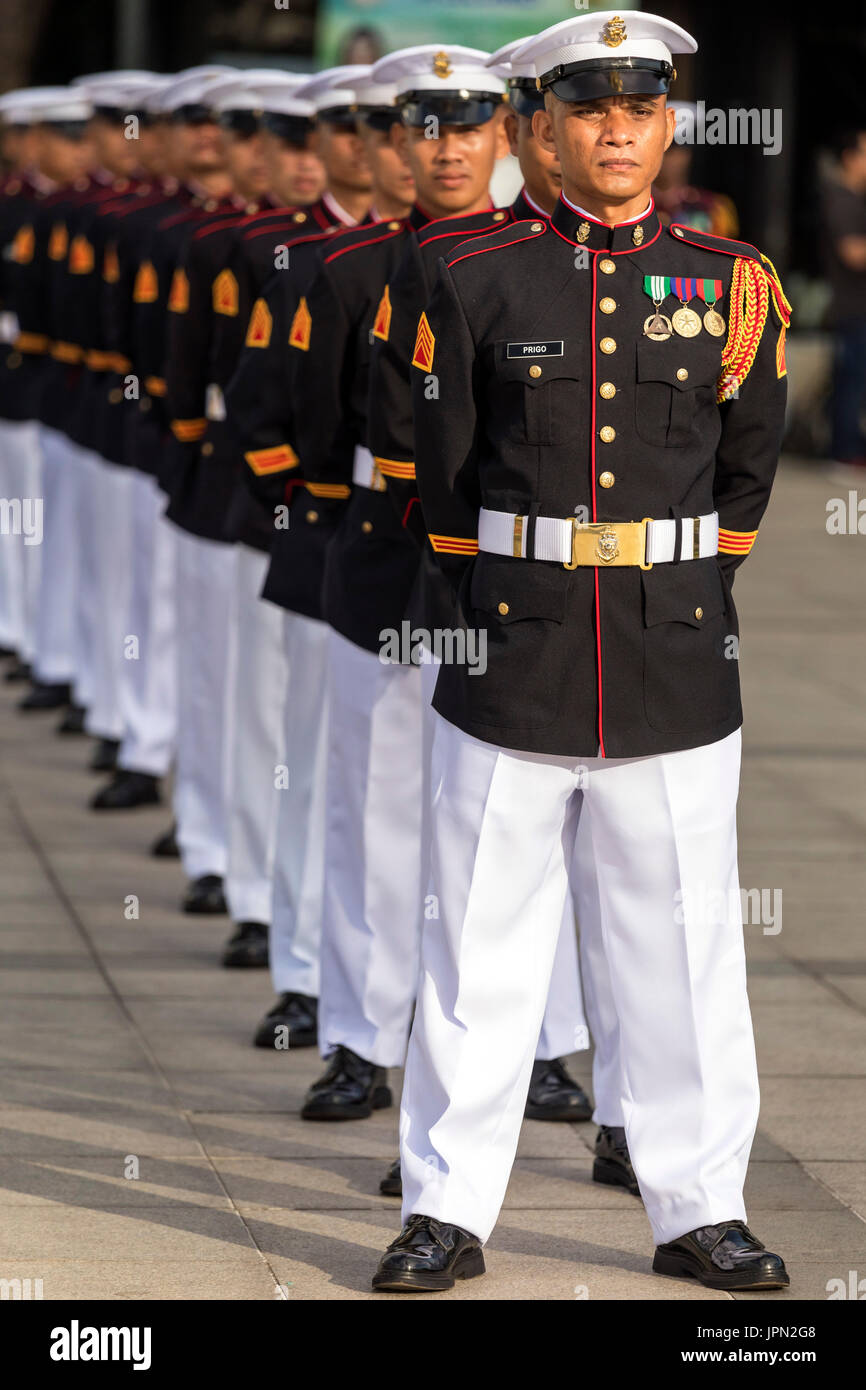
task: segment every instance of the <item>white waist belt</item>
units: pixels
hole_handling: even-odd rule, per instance
[[[224,421],[226,417],[226,409],[222,391],[218,384],[212,382],[206,386],[205,405],[205,414],[207,419],[211,421]]]
[[[534,545],[531,555],[527,554],[529,529],[528,517],[482,508],[480,512],[478,540],[479,550],[513,557],[569,563],[572,559],[574,532],[584,529],[570,518],[536,517]],[[674,561],[677,527],[681,526],[680,560],[712,557],[718,553],[718,512],[693,518],[650,520],[646,522],[647,539],[645,560],[648,565]]]
[[[358,445],[355,449],[353,465],[353,482],[357,485],[372,490],[381,491],[385,490],[386,484],[372,454],[366,447]]]

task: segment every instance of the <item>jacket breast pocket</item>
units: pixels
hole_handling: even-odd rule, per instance
[[[738,630],[735,608],[715,558],[656,566],[642,575],[644,594],[644,699],[648,723],[658,731],[668,733],[695,733],[708,729],[729,719],[739,707]]]
[[[463,616],[468,626],[476,629],[479,654],[487,661],[482,674],[474,675],[465,682],[472,720],[498,727],[529,730],[543,728],[553,722],[559,711],[565,655],[565,622],[569,576],[563,569],[482,552],[475,561],[463,597]]]
[[[693,341],[673,336],[664,342],[654,342],[649,339],[637,342],[635,410],[637,435],[648,444],[658,447],[683,447],[696,442],[707,412],[716,409],[716,383],[720,368],[720,349],[693,345]]]
[[[492,427],[497,439],[533,446],[547,446],[568,442],[573,436],[575,420],[580,418],[582,368],[576,342],[543,342],[527,343],[503,340],[495,344],[488,396]]]

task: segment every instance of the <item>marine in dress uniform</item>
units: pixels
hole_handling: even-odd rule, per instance
[[[533,60],[547,99],[534,133],[559,153],[565,188],[549,225],[538,219],[468,243],[451,254],[419,326],[414,384],[418,477],[425,522],[466,624],[487,633],[488,672],[473,680],[462,667],[443,665],[439,674],[432,860],[441,915],[425,924],[421,984],[406,1069],[400,1127],[405,1226],[379,1264],[376,1289],[437,1289],[484,1272],[483,1246],[495,1223],[510,1174],[567,883],[580,901],[581,865],[594,861],[600,902],[582,928],[600,934],[619,1025],[622,1100],[628,1148],[657,1245],[654,1270],[694,1276],[714,1288],[765,1289],[787,1285],[785,1266],[746,1227],[742,1188],[759,1106],[737,880],[735,819],[741,720],[731,579],[753,544],[771,489],[784,422],[786,301],[771,265],[753,247],[660,223],[648,191],[674,127],[664,109],[675,53],[695,51],[695,41],[677,26],[651,15],[602,13],[565,20],[516,54]]]
[[[32,417],[31,395],[21,378],[25,357],[16,344],[21,329],[17,312],[18,272],[15,244],[24,252],[32,244],[34,205],[53,185],[36,164],[39,120],[45,113],[45,89],[27,88],[5,93],[0,99],[4,154],[12,165],[0,188],[0,324],[0,496],[32,500],[41,496],[41,463],[38,428]],[[41,545],[29,543],[24,533],[4,535],[0,552],[0,645],[8,657],[14,653],[18,659],[3,673],[6,681],[26,678],[34,655],[35,608],[38,591]],[[66,152],[78,161],[81,140],[64,140]],[[18,234],[22,228],[30,229],[19,241]]]
[[[436,675],[431,661],[420,667],[380,659],[387,628],[399,631],[418,575],[420,552],[381,488],[404,468],[393,433],[406,424],[401,446],[413,454],[411,406],[376,369],[385,351],[402,374],[403,324],[411,322],[413,302],[425,303],[424,263],[433,268],[442,248],[531,211],[523,200],[512,210],[491,209],[487,189],[495,158],[506,149],[502,121],[506,83],[486,66],[487,53],[433,44],[402,51],[377,63],[373,80],[396,82],[401,110],[414,146],[418,204],[408,224],[328,257],[310,316],[317,348],[298,369],[299,398],[331,378],[331,394],[301,422],[301,458],[324,477],[336,477],[331,420],[353,416],[334,412],[340,378],[351,381],[353,396],[367,383],[368,359],[373,358],[368,404],[353,426],[374,451],[356,442],[354,464],[356,491],[329,562],[326,584],[331,619],[330,686],[333,700],[346,706],[341,739],[331,738],[327,896],[323,930],[323,979],[319,1045],[331,1064],[311,1089],[302,1114],[309,1119],[363,1118],[386,1097],[386,1068],[402,1063],[416,986],[421,917],[428,906],[424,819],[427,796],[423,676]],[[554,1047],[539,1070],[531,1105],[535,1118],[589,1118],[590,1103],[566,1073]],[[563,951],[571,951],[571,991],[558,1034],[571,1051],[583,1026],[573,930],[563,936]],[[343,352],[334,353],[334,334],[357,354],[359,370],[346,373]],[[486,149],[473,148],[465,133],[481,124],[488,127]],[[461,166],[472,175],[455,198],[448,185]],[[421,133],[430,118],[439,123],[440,142],[426,142]],[[377,260],[382,293],[367,304]],[[452,215],[426,224],[423,209]],[[449,626],[450,610],[438,627]],[[559,974],[567,989],[569,971]]]
[[[81,371],[78,347],[64,345],[66,296],[70,288],[67,266],[70,241],[66,231],[67,223],[78,218],[86,202],[102,195],[111,179],[104,173],[98,182],[89,174],[93,153],[88,124],[94,110],[86,94],[77,89],[44,89],[49,106],[43,111],[48,121],[40,124],[38,147],[49,162],[57,157],[62,181],[49,192],[37,193],[32,220],[18,231],[11,253],[16,266],[20,350],[30,412],[39,423],[44,525],[34,617],[33,688],[18,705],[25,712],[66,706],[80,669],[75,627],[79,561],[76,506],[85,453],[67,438],[67,427],[76,405],[75,391]],[[80,244],[87,260],[86,241]]]
[[[354,86],[369,69],[359,67],[327,69],[295,91],[295,139],[310,140],[310,117],[316,117],[315,146],[323,162],[327,185],[322,197],[307,207],[251,219],[242,238],[239,280],[250,285],[254,298],[243,352],[226,396],[229,421],[245,461],[245,479],[269,538],[270,561],[261,597],[283,609],[283,642],[288,668],[279,765],[286,769],[276,794],[276,856],[268,940],[259,938],[260,963],[270,965],[278,1002],[257,1027],[253,1042],[262,1047],[315,1044],[319,930],[323,873],[323,816],[326,703],[323,697],[325,627],[321,619],[321,590],[325,553],[333,533],[334,511],[349,489],[307,491],[295,465],[291,375],[296,355],[285,350],[293,334],[303,334],[304,293],[325,248],[370,215],[371,175],[356,129]]]
[[[207,423],[200,440],[191,444],[186,472],[168,514],[196,534],[234,551],[229,611],[218,616],[228,624],[223,743],[227,857],[225,883],[227,906],[236,925],[221,960],[227,966],[261,966],[260,943],[266,943],[270,908],[276,801],[273,784],[280,755],[280,733],[286,672],[278,610],[258,600],[267,564],[269,533],[249,523],[248,513],[237,505],[248,497],[242,481],[243,460],[227,422],[224,394],[242,348],[251,306],[244,277],[236,275],[232,262],[242,231],[259,210],[252,202],[236,215],[221,219],[193,234],[185,269],[189,285],[189,315],[177,319],[178,359],[189,362],[176,403],[188,420],[201,411]],[[256,168],[263,187],[244,191],[262,196],[269,171],[263,153],[262,125],[272,105],[288,98],[307,78],[270,70],[244,72],[242,80],[214,95],[220,123],[242,152],[248,168]],[[193,354],[189,350],[189,332],[203,333],[203,340]]]

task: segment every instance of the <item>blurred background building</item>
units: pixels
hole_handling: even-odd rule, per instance
[[[681,62],[675,94],[712,110],[757,110],[772,125],[776,154],[755,143],[694,144],[688,183],[727,196],[737,210],[740,234],[773,257],[795,306],[799,340],[812,380],[829,376],[830,339],[809,339],[826,324],[831,292],[826,281],[827,235],[823,225],[823,179],[834,179],[833,142],[841,129],[866,127],[866,0],[850,0],[831,6],[732,0],[721,6],[701,0],[656,0],[642,7],[625,0],[618,9],[654,8],[695,33],[701,46],[698,54]],[[371,61],[389,49],[446,35],[449,41],[493,48],[581,11],[612,8],[608,0],[0,0],[0,16],[4,41],[0,54],[0,91],[23,84],[65,82],[77,74],[121,65],[169,71],[206,60],[242,65],[283,65],[303,70],[340,62]],[[826,444],[808,423],[796,443],[804,453],[826,451]]]

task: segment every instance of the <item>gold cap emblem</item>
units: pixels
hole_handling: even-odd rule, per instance
[[[612,48],[618,46],[628,37],[625,23],[620,16],[615,16],[607,22],[602,29],[601,40],[605,45]]]
[[[434,55],[433,64],[433,74],[443,80],[447,78],[452,74],[453,70],[446,52],[443,49]]]

